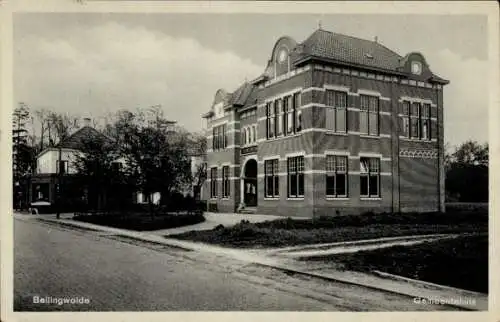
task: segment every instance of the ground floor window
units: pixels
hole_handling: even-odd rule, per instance
[[[49,183],[41,183],[37,184],[33,184],[32,189],[32,200],[33,202],[38,201],[49,201],[49,191],[50,187]]]
[[[279,197],[279,159],[272,160],[265,160],[265,197]]]
[[[296,157],[292,157],[288,158],[287,164],[288,182],[288,197],[293,198],[304,197],[304,156],[298,156]]]
[[[224,166],[222,169],[222,180],[223,178],[222,192],[223,198],[228,198],[230,195],[230,183],[229,170],[229,166]]]
[[[380,159],[376,158],[360,158],[360,197],[380,197]]]
[[[347,184],[348,180],[347,171],[348,167],[347,162],[347,156],[342,156],[328,155],[326,158],[326,197],[347,197]]]
[[[210,185],[211,189],[210,190],[210,194],[211,198],[217,198],[217,169],[216,167],[212,167],[210,173]]]

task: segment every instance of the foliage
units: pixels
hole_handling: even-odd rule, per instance
[[[136,192],[141,192],[145,195],[160,192],[162,205],[175,204],[171,197],[177,191],[185,191],[193,183],[202,185],[207,174],[203,170],[193,176],[190,159],[194,150],[204,155],[206,148],[206,139],[202,135],[190,133],[164,117],[162,106],[155,106],[148,109],[122,110],[106,116],[104,124],[100,129],[103,137],[83,139],[81,153],[75,156],[74,165],[77,172],[76,178],[83,194],[87,191],[86,198],[99,199],[99,195],[103,195],[104,200],[111,199],[126,201],[132,201],[132,195]],[[20,155],[30,166],[28,172],[33,173],[35,168],[37,154],[47,147],[54,146],[71,135],[79,126],[78,118],[69,114],[64,114],[45,109],[36,110],[31,120],[37,133],[33,132],[26,136],[26,149],[20,148]],[[20,108],[17,115],[22,116],[23,121],[29,119],[29,113],[25,117]],[[150,213],[154,213],[154,206],[150,199]],[[91,206],[98,206],[97,200]],[[117,166],[116,160],[122,165]],[[125,205],[125,209],[131,208]]]
[[[375,250],[344,254],[320,256],[304,259],[311,261],[319,261],[343,265],[345,269],[361,271],[368,271],[377,270],[407,277],[478,292],[488,293],[488,236],[484,234],[472,236],[463,236],[455,239],[443,240],[412,246],[397,246]]]
[[[461,145],[452,153],[448,153],[446,159],[446,181],[445,183],[448,201],[473,202],[488,202],[489,185],[488,180],[489,149],[488,144],[482,144],[472,141],[467,141]]]
[[[231,246],[246,247],[275,247],[336,242],[388,237],[445,233],[482,233],[488,231],[488,212],[463,212],[456,213],[421,213],[399,214],[394,213],[372,214],[366,214],[347,216],[335,216],[318,220],[285,218],[257,223],[253,223],[243,220],[239,223],[231,227],[218,226],[211,230],[188,232],[169,237],[200,242]]]
[[[153,217],[145,216],[141,213],[133,213],[123,216],[121,212],[116,214],[106,214],[84,215],[76,216],[72,219],[76,220],[101,225],[118,228],[127,229],[138,231],[148,231],[180,227],[184,226],[197,224],[206,220],[203,215],[199,213],[191,214],[187,213],[183,214],[163,214]]]

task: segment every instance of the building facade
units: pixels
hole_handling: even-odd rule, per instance
[[[207,120],[208,140],[207,160],[208,174],[203,196],[211,210],[222,212],[248,211],[266,214],[313,217],[367,212],[444,211],[443,86],[449,82],[432,73],[423,55],[417,51],[401,56],[376,41],[365,40],[318,29],[300,44],[290,37],[282,37],[276,42],[264,73],[251,82],[246,82],[232,93],[218,89],[210,110],[202,116]]]

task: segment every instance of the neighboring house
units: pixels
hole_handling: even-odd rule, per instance
[[[217,91],[211,110],[204,114],[209,131],[207,156],[208,176],[203,198],[208,200],[210,208],[223,212],[232,212],[245,207],[259,213],[308,217],[351,213],[393,211],[444,211],[443,86],[450,82],[433,74],[422,53],[414,52],[401,56],[378,42],[356,38],[319,29],[300,44],[290,37],[281,37],[272,48],[270,60],[263,74],[251,82],[245,82],[235,92]]]
[[[82,153],[81,150],[82,143],[84,139],[102,137],[107,138],[106,136],[90,126],[90,119],[85,119],[85,125],[81,128],[54,147],[50,147],[42,151],[37,157],[36,173],[32,175],[31,180],[30,193],[30,203],[38,201],[44,201],[53,205],[56,201],[57,193],[57,186],[59,182],[59,174],[61,170],[62,185],[63,195],[66,200],[84,200],[88,195],[88,191],[85,193],[83,188],[76,185],[74,181],[74,175],[78,172],[74,165],[78,155]],[[61,152],[61,157],[59,162],[59,152]]]

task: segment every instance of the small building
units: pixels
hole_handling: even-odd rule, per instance
[[[71,205],[70,208],[76,204],[88,203],[90,199],[94,198],[99,199],[103,196],[93,196],[91,191],[87,191],[84,187],[80,186],[76,183],[75,177],[77,170],[75,166],[75,162],[80,154],[84,140],[95,138],[103,138],[110,141],[106,136],[90,126],[90,119],[85,119],[85,125],[55,146],[44,149],[37,157],[36,169],[35,173],[31,176],[31,181],[29,195],[29,203],[40,202],[44,202],[53,206],[56,204],[58,186],[60,186],[65,205]],[[103,204],[103,200],[95,200],[96,204]],[[66,211],[71,211],[75,209],[63,209]]]
[[[449,83],[432,72],[423,54],[415,51],[402,56],[375,40],[366,40],[324,30],[320,28],[301,43],[287,36],[279,38],[270,52],[270,59],[262,74],[252,81],[243,83],[233,92],[218,89],[209,110],[203,115],[208,127],[208,149],[207,153],[208,175],[203,198],[207,200],[210,209],[222,212],[233,212],[244,209],[251,212],[289,216],[313,217],[368,212],[444,211],[443,86]]]

